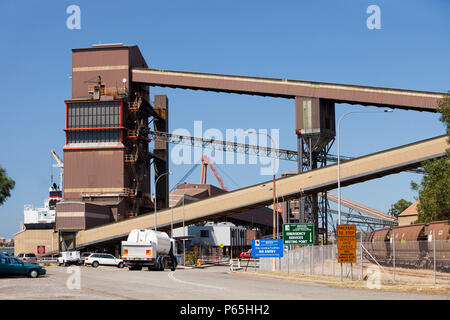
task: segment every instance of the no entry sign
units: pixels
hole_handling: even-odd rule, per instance
[[[256,258],[273,257],[283,257],[283,244],[281,239],[252,239],[252,256]]]

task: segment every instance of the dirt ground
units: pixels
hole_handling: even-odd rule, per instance
[[[450,284],[446,284],[440,283],[436,284],[413,282],[398,281],[396,276],[396,282],[381,280],[379,288],[370,288],[367,280],[359,280],[356,276],[353,281],[345,277],[341,282],[340,277],[338,277],[306,274],[300,273],[272,272],[250,270],[246,272],[243,270],[239,272],[258,275],[276,277],[288,279],[297,279],[315,283],[321,283],[330,287],[343,288],[349,288],[375,290],[397,292],[401,292],[437,294],[446,294],[450,297]],[[409,277],[403,276],[403,280]],[[417,279],[412,277],[408,280]]]

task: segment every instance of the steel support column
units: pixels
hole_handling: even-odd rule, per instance
[[[335,126],[334,103],[328,100],[315,98],[300,97],[296,97],[295,101],[296,117],[297,150],[298,154],[298,173],[312,170],[327,166],[327,156],[334,141],[335,133]],[[322,234],[322,243],[327,243],[328,237],[328,223],[327,218],[328,202],[326,192],[306,196],[299,199],[300,221],[314,223],[315,229],[315,237],[314,242],[317,246],[319,242],[319,234]]]
[[[169,208],[169,175],[161,176],[169,171],[169,158],[168,151],[169,153],[168,141],[154,140],[154,155],[156,156],[154,159],[154,166],[155,180],[161,177],[156,186],[155,184],[155,193],[157,201],[156,206],[160,208]],[[162,132],[168,132],[168,100],[166,95],[155,95],[154,100],[154,106],[155,110],[160,117],[158,118],[154,118],[153,122],[155,131]]]

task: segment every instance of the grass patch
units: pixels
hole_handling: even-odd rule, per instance
[[[369,289],[365,280],[357,280],[344,279],[341,282],[339,277],[293,273],[262,271],[257,271],[245,272],[241,271],[236,274],[245,274],[257,276],[269,276],[275,278],[289,280],[294,279],[318,283],[337,288],[347,288],[373,290],[416,293],[439,294],[446,294],[450,296],[450,285],[444,284],[423,284],[399,282],[381,281],[380,285],[381,289]],[[355,279],[358,277],[354,275]]]

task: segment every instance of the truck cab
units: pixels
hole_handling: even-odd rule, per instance
[[[71,265],[76,264],[74,265],[79,265],[81,260],[80,253],[79,251],[66,251],[64,252],[60,252],[58,258],[57,257],[58,265],[60,266],[65,265],[63,266]]]

